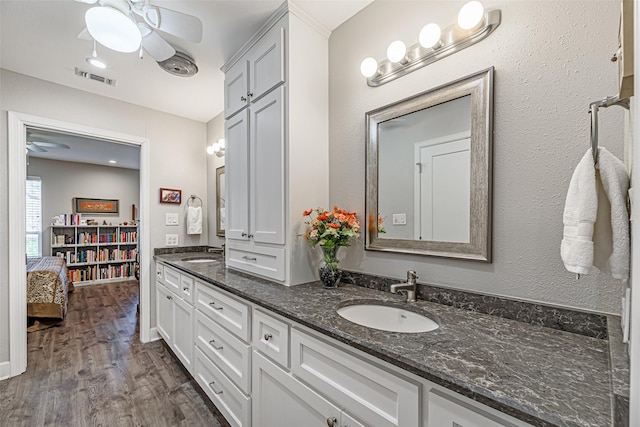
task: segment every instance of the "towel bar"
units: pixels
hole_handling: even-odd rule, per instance
[[[594,166],[598,166],[598,112],[599,108],[607,108],[614,105],[622,106],[623,108],[630,109],[630,103],[629,98],[621,99],[615,96],[610,96],[594,102],[590,103],[589,108],[589,112],[591,115],[591,132],[590,137]]]
[[[187,201],[187,205],[190,206],[192,206],[192,202],[195,207],[196,199],[200,201],[200,206],[204,205],[203,204],[202,199],[197,196],[194,194],[193,193]]]

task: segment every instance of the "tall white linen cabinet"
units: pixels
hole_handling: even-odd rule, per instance
[[[228,267],[289,285],[317,280],[316,265],[320,255],[307,245],[303,237],[306,227],[302,213],[306,209],[321,207],[329,209],[328,84],[328,32],[316,25],[294,6],[285,2],[271,18],[221,69],[225,74],[225,129],[226,149],[225,170],[227,186],[226,262]]]

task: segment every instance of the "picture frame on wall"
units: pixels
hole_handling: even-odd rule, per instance
[[[82,214],[86,213],[95,214],[119,214],[119,199],[105,199],[87,198],[75,197],[72,199],[73,207],[73,212]]]
[[[176,189],[160,188],[160,203],[181,204],[182,199],[181,196],[181,190]]]

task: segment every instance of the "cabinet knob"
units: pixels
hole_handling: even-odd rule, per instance
[[[248,95],[248,97],[253,97],[253,93],[251,92],[249,92]]]
[[[272,337],[272,334],[268,333],[264,335],[264,339],[265,341],[269,341]]]
[[[254,235],[253,234],[249,234],[246,236],[250,239],[254,237]]]
[[[247,100],[247,98],[243,96],[241,96],[240,99],[242,102],[246,102]]]
[[[187,287],[183,287],[183,291],[187,291],[190,289]]]
[[[241,235],[241,237],[247,237],[247,233],[242,232]]]
[[[165,297],[169,300],[170,300],[173,298],[169,295],[168,295]]]
[[[326,419],[328,427],[334,427],[337,420],[335,417],[331,417]]]

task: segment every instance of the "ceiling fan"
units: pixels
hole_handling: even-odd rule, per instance
[[[71,148],[68,145],[54,142],[36,141],[31,140],[28,136],[26,143],[26,149],[30,151],[37,152],[47,152],[48,150],[42,147],[50,149],[67,149]]]
[[[150,4],[148,0],[75,0],[78,2],[95,5],[87,10],[85,17],[86,28],[77,37],[84,39],[92,39],[112,50],[128,53],[139,51],[142,58],[142,50],[146,51],[155,61],[160,62],[168,60],[176,55],[176,50],[156,30],[191,42],[198,43],[202,40],[202,23],[200,19],[194,16]]]

